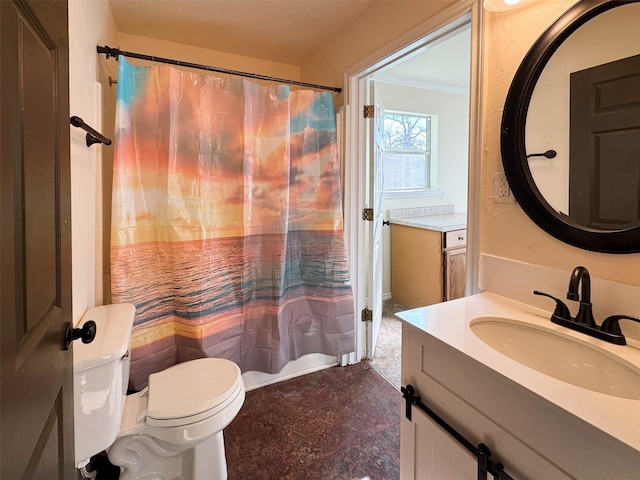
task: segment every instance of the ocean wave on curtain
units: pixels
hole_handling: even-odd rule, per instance
[[[188,72],[167,66],[135,67],[119,56],[112,214],[111,276],[113,302],[129,302],[137,306],[132,339],[131,385],[136,389],[146,385],[148,375],[177,363],[205,356],[226,358],[236,362],[245,371],[279,372],[287,362],[309,353],[337,355],[354,351],[354,305],[343,238],[339,164],[337,160],[335,118],[331,93],[305,90],[292,91],[285,85],[259,85],[251,81]]]

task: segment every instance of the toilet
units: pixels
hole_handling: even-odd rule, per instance
[[[140,392],[127,395],[129,372],[129,350],[135,307],[130,304],[114,304],[89,309],[80,321],[80,326],[92,319],[96,324],[96,338],[89,344],[74,342],[74,392],[75,454],[76,466],[84,472],[91,457],[106,450],[110,461],[121,469],[120,480],[152,479],[157,480],[191,480],[228,479],[224,449],[223,430],[236,416],[244,402],[245,390],[239,367],[229,360],[216,358],[203,358],[181,363],[149,376],[148,387]]]

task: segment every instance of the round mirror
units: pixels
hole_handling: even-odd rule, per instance
[[[570,9],[541,36],[528,53],[516,73],[506,100],[502,123],[501,144],[504,169],[515,197],[527,215],[543,229],[560,240],[584,249],[612,253],[640,252],[640,31],[637,27],[640,17],[640,1],[583,0]]]

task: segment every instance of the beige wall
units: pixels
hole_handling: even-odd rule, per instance
[[[103,166],[111,167],[111,148],[97,145],[87,147],[85,141],[85,131],[71,127],[72,251],[72,282],[73,306],[72,311],[74,322],[78,321],[87,309],[103,302],[102,292],[103,236],[103,187]],[[102,105],[115,105],[114,93],[108,83],[108,76],[116,77],[115,68],[100,60],[96,52],[96,44],[117,44],[117,32],[106,0],[85,1],[70,0],[69,7],[70,114],[81,117],[89,125],[112,139],[114,122],[107,120],[114,115],[108,108],[104,109]],[[111,98],[111,102],[102,99]]]
[[[342,86],[344,81],[344,74],[349,68],[363,60],[443,10],[456,2],[453,0],[399,1],[377,1],[356,21],[348,28],[336,36],[302,63],[301,79],[307,82],[332,86]],[[337,96],[336,105],[342,105],[344,101],[342,94]]]
[[[520,261],[569,271],[578,264],[586,266],[593,276],[640,286],[640,254],[619,255],[595,253],[569,246],[546,234],[531,221],[517,205],[494,204],[491,199],[492,193],[491,181],[493,173],[503,171],[500,153],[499,137],[502,112],[505,98],[513,76],[522,59],[530,47],[548,26],[573,4],[575,0],[542,0],[523,9],[502,13],[489,13],[486,17],[486,76],[484,98],[485,111],[483,120],[484,128],[483,185],[481,223],[481,252]]]
[[[142,36],[120,33],[119,38],[119,46],[121,50],[196,63],[228,69],[293,80],[300,80],[300,67],[298,66],[231,54],[221,51],[211,50],[178,43],[154,39]],[[130,63],[143,63],[134,59],[130,59]]]

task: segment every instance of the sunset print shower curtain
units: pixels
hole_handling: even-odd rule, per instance
[[[291,91],[287,85],[263,85],[237,78],[221,78],[165,66],[133,66],[121,55],[119,61],[113,183],[111,253],[112,301],[134,303],[136,311],[131,347],[131,386],[138,389],[146,385],[148,375],[177,363],[205,356],[234,360],[244,371],[278,372],[289,361],[310,353],[337,355],[354,351],[354,322],[353,299],[343,238],[339,164],[337,159],[335,119],[331,92]]]

